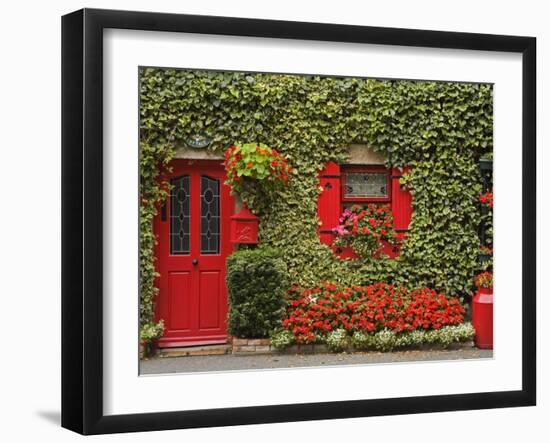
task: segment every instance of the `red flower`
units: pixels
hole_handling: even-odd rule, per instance
[[[420,328],[425,329],[438,329],[446,325],[457,324],[464,322],[464,310],[457,299],[452,297],[448,298],[434,290],[423,288],[411,292],[384,283],[380,283],[364,287],[356,286],[340,290],[333,284],[324,283],[318,287],[300,290],[295,287],[289,291],[289,296],[297,293],[301,295],[297,300],[290,302],[287,311],[287,317],[282,323],[284,328],[293,332],[298,342],[308,343],[313,340],[312,335],[326,333],[332,329],[345,328],[351,336],[355,330],[367,333],[389,328],[396,332],[409,331]],[[311,294],[318,294],[317,298],[310,299]]]
[[[481,194],[479,197],[479,202],[487,206],[492,207],[493,207],[493,194],[492,192],[488,192],[484,194]]]

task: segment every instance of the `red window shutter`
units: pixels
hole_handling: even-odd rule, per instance
[[[399,237],[406,236],[407,232],[408,232],[412,214],[412,197],[410,191],[401,187],[399,181],[402,175],[402,172],[396,168],[392,168],[392,212],[394,220],[394,227]],[[405,167],[403,173],[407,172],[410,171],[410,167]]]
[[[320,221],[319,232],[320,240],[322,244],[332,245],[334,238],[332,231],[339,223],[340,212],[340,166],[333,162],[328,162],[319,174],[319,186],[323,189],[318,198],[318,216]]]

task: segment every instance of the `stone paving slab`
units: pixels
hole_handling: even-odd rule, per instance
[[[463,349],[430,351],[420,350],[411,350],[385,353],[379,352],[364,352],[333,354],[307,354],[293,355],[289,354],[273,355],[222,355],[192,356],[168,358],[158,357],[140,361],[140,375],[155,374],[186,373],[220,371],[269,369],[347,365],[354,364],[398,363],[422,361],[442,361],[468,359],[489,359],[493,357],[493,351],[474,348]]]

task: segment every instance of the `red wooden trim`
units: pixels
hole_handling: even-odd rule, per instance
[[[331,246],[334,239],[334,235],[331,230],[338,225],[339,219],[341,213],[340,208],[340,166],[333,162],[329,162],[319,174],[319,186],[324,190],[318,195],[317,212],[320,223],[318,233],[321,243]]]
[[[340,178],[340,165],[334,162],[328,162],[324,165],[326,166],[321,170],[319,174],[322,177]]]
[[[394,219],[394,229],[399,233],[408,232],[412,214],[412,196],[409,190],[402,188],[399,182],[399,178],[401,174],[398,168],[393,168],[392,175],[392,193],[393,197],[392,202],[392,212]],[[407,166],[403,172],[407,172],[411,169]]]
[[[381,165],[342,165],[341,176],[341,203],[352,203],[390,203],[392,199],[391,170]],[[388,197],[345,197],[345,179],[344,175],[348,172],[384,172],[388,175],[387,182],[387,187]]]

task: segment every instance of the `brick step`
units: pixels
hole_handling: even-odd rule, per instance
[[[171,357],[194,356],[221,355],[231,353],[231,344],[218,344],[216,345],[206,345],[183,347],[165,348],[161,348],[157,350],[157,355],[161,357]]]

